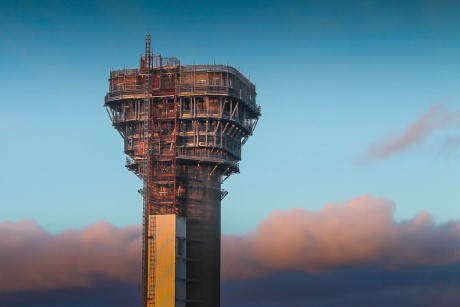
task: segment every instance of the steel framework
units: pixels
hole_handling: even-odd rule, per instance
[[[221,189],[221,183],[233,173],[238,173],[242,147],[254,131],[261,113],[260,106],[256,104],[255,85],[234,68],[226,65],[181,65],[178,59],[171,57],[164,57],[151,51],[151,37],[147,35],[145,41],[145,53],[140,60],[140,68],[133,69],[114,70],[110,72],[109,90],[105,97],[105,105],[113,125],[124,139],[124,151],[128,157],[126,167],[143,180],[143,241],[142,264],[143,306],[155,306],[155,256],[154,244],[148,244],[156,239],[152,231],[150,216],[174,214],[186,220],[186,234],[185,242],[187,259],[186,272],[186,298],[182,301],[176,301],[177,306],[218,306],[220,302],[220,205],[227,192]]]

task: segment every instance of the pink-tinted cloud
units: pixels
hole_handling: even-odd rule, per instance
[[[243,237],[223,236],[222,274],[223,280],[235,280],[261,277],[277,272],[289,270],[316,273],[346,267],[370,264],[376,264],[391,269],[416,265],[436,265],[460,261],[460,221],[436,225],[429,213],[421,213],[412,219],[396,223],[393,218],[394,204],[388,200],[364,196],[344,203],[328,205],[318,212],[314,212],[304,209],[295,209],[274,212],[260,224],[256,231]]]
[[[434,105],[425,113],[419,116],[417,120],[406,127],[404,131],[395,134],[370,146],[369,150],[363,155],[362,161],[367,162],[381,160],[388,158],[393,155],[425,142],[430,133],[444,129],[455,124],[460,125],[460,111],[454,112],[449,112],[441,105]],[[449,143],[446,141],[444,146],[451,147],[459,144]]]
[[[222,278],[227,281],[247,280],[287,271],[303,272],[315,275],[341,268],[353,268],[369,265],[378,266],[385,270],[398,270],[415,266],[449,264],[460,261],[460,220],[437,225],[428,213],[421,213],[411,219],[396,223],[393,216],[394,204],[390,201],[369,196],[363,196],[340,204],[331,204],[316,212],[305,209],[294,209],[274,212],[258,226],[256,230],[242,237],[222,235]],[[82,230],[68,230],[56,235],[48,233],[33,221],[0,222],[0,293],[12,293],[20,291],[44,291],[74,288],[92,288],[101,280],[136,285],[140,283],[141,243],[141,226],[118,228],[101,221]]]
[[[105,222],[100,222],[90,226],[83,230],[67,230],[57,235],[51,235],[33,221],[27,220],[18,222],[0,222],[0,292],[33,291],[50,290],[75,287],[86,287],[91,286],[96,278],[129,283],[138,283],[140,279],[140,263],[141,248],[140,226],[121,228],[116,228]]]

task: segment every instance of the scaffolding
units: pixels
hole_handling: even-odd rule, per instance
[[[238,173],[242,147],[255,130],[262,109],[256,103],[255,85],[235,68],[225,65],[182,65],[177,58],[152,53],[150,35],[146,35],[145,54],[141,57],[138,69],[114,70],[110,72],[109,90],[105,98],[105,105],[113,125],[124,139],[124,151],[128,157],[126,167],[144,181],[142,192],[144,202],[143,215],[143,306],[153,306],[155,289],[155,264],[150,261],[154,246],[148,243],[155,239],[153,232],[149,231],[151,216],[174,215],[186,220],[187,235],[185,242],[187,258],[187,272],[185,280],[187,289],[185,303],[203,306],[218,306],[220,302],[220,201],[229,193],[221,188],[222,182],[232,174]]]

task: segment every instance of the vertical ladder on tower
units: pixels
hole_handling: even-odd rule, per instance
[[[154,255],[148,248],[154,248],[154,244],[149,244],[149,226],[151,183],[151,168],[152,164],[151,157],[150,130],[151,122],[151,105],[152,101],[150,96],[151,76],[152,63],[151,62],[151,48],[150,35],[147,33],[145,42],[146,48],[145,57],[147,73],[145,79],[144,90],[145,94],[144,103],[143,141],[143,155],[142,166],[143,188],[143,227],[142,262],[142,286],[143,306],[153,306],[154,300],[151,295],[155,292],[151,290],[150,287],[154,287],[154,283],[149,282],[148,276],[153,276],[149,270],[150,267],[154,268],[154,266],[149,265],[149,255]],[[153,300],[152,304],[149,303]]]

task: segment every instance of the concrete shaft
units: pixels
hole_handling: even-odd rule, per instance
[[[220,261],[221,239],[221,206],[219,174],[215,171],[210,177],[209,175],[212,171],[212,166],[188,166],[187,193],[187,256],[188,260],[187,265],[187,300],[190,305],[215,307],[220,305]]]

